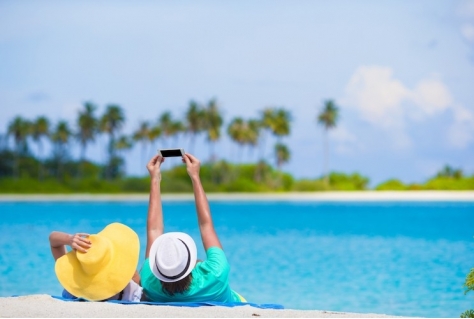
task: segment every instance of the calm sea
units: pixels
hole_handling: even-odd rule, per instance
[[[240,202],[210,202],[215,225],[231,264],[231,286],[251,302],[260,303],[277,303],[293,309],[309,309],[433,317],[458,317],[461,312],[474,307],[474,294],[463,295],[464,278],[474,265],[474,202],[373,202],[369,203],[273,202]],[[51,202],[47,203],[0,203],[0,296],[46,293],[60,296],[61,288],[54,274],[54,261],[50,254],[48,235],[53,230],[96,233],[109,223],[117,221],[128,225],[139,234],[141,242],[140,267],[144,257],[147,203],[127,202],[72,203]],[[198,231],[194,202],[164,202],[166,231],[187,231],[198,243],[200,259],[204,258]]]

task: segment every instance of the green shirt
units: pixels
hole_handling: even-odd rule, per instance
[[[226,302],[241,302],[239,295],[230,289],[229,282],[229,278],[230,266],[222,249],[217,247],[211,247],[206,251],[207,259],[202,262],[198,262],[192,271],[192,281],[188,290],[182,293],[171,296],[163,292],[161,282],[153,273],[150,268],[149,260],[147,258],[140,272],[142,286],[146,296],[152,301],[161,302],[205,302],[209,301]]]

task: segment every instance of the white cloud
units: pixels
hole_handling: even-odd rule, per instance
[[[411,99],[425,114],[430,116],[443,111],[447,109],[452,103],[452,98],[450,93],[448,89],[437,76],[431,76],[430,78],[424,79],[419,82],[414,89],[411,95]]]
[[[468,24],[464,24],[461,28],[461,32],[465,39],[470,42],[474,42],[474,25],[467,23]]]
[[[362,66],[357,69],[346,87],[346,98],[342,99],[342,103],[349,106],[353,106],[359,111],[362,118],[375,125],[379,125],[392,127],[400,124],[398,120],[402,114],[399,106],[401,102],[409,96],[409,92],[401,82],[392,77],[393,70],[389,67],[367,66]]]
[[[414,89],[409,89],[399,80],[393,77],[393,73],[392,69],[388,67],[372,66],[364,66],[358,68],[350,80],[346,88],[346,98],[342,100],[344,104],[355,107],[362,117],[364,119],[377,126],[390,127],[394,127],[403,126],[405,116],[414,116],[417,118],[422,117],[431,116],[441,112],[449,108],[453,100],[448,89],[436,74],[418,82]],[[404,102],[409,102],[416,107],[403,108]]]
[[[388,67],[378,66],[362,66],[357,69],[350,79],[345,90],[345,97],[340,101],[346,108],[353,108],[360,117],[368,122],[373,126],[387,133],[391,138],[392,146],[397,149],[409,148],[413,144],[406,130],[410,120],[423,121],[448,111],[453,115],[453,122],[448,135],[448,140],[451,146],[458,148],[464,148],[474,140],[474,115],[470,110],[454,103],[451,93],[439,76],[434,74],[422,79],[411,89],[406,86],[399,80],[394,77],[392,69]]]
[[[453,147],[461,149],[465,148],[468,144],[474,141],[474,115],[466,108],[460,105],[455,105],[453,109],[454,121],[451,125],[448,132],[448,138],[450,143]]]

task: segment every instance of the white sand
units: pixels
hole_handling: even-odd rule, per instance
[[[261,309],[248,306],[240,306],[231,308],[227,307],[203,306],[205,307],[185,307],[142,305],[126,305],[103,302],[69,302],[55,299],[47,295],[30,295],[26,296],[0,298],[0,317],[45,317],[49,318],[54,317],[87,317],[91,318],[102,317],[164,318],[214,317],[225,318],[254,318],[258,317],[285,318],[383,318],[395,317],[381,314],[363,314],[313,310],[269,309]]]
[[[474,191],[356,191],[352,192],[308,192],[260,193],[208,193],[207,196],[210,201],[234,201],[244,200],[249,201],[253,200],[282,201],[390,201],[474,201]],[[144,201],[148,201],[148,194],[56,194],[52,195],[40,194],[0,194],[0,202],[25,201]],[[166,193],[162,195],[164,201],[194,200],[193,194],[174,194]]]

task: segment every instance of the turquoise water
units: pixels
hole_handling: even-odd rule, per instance
[[[258,303],[278,303],[290,308],[390,314],[395,315],[437,317],[458,317],[461,312],[474,307],[474,295],[464,295],[462,286],[467,273],[474,267],[474,202],[466,203],[447,202],[435,203],[383,202],[379,203],[255,202],[210,202],[215,225],[231,264],[231,286],[250,301]],[[62,290],[54,274],[54,262],[49,249],[48,234],[54,230],[96,233],[109,223],[116,221],[127,224],[139,234],[141,242],[141,264],[144,256],[147,203],[108,202],[90,203],[51,203],[0,203],[0,296],[43,293],[59,295]],[[193,202],[164,202],[166,231],[187,231],[199,243],[199,235]],[[200,258],[204,257],[202,246],[198,245]]]

